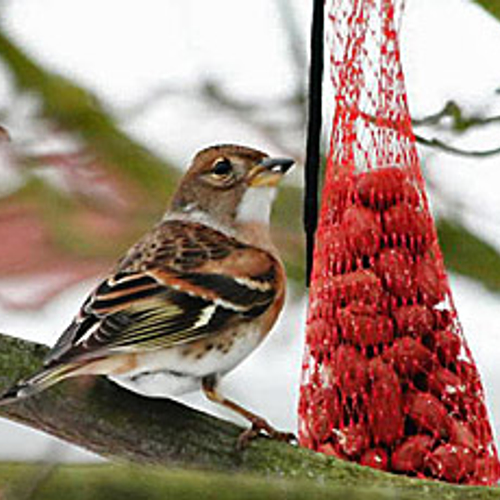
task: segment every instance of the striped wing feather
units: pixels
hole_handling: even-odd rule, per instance
[[[269,254],[254,247],[244,245],[232,238],[202,225],[170,220],[162,224],[130,250],[109,278],[101,283],[87,299],[75,319],[63,334],[46,359],[46,365],[102,356],[110,353],[147,350],[188,343],[213,334],[235,321],[249,320],[263,314],[273,301],[276,293],[275,284],[278,262]]]

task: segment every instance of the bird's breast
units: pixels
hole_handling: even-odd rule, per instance
[[[142,353],[134,353],[134,365],[124,360],[123,369],[118,369],[113,373],[109,373],[110,378],[126,388],[145,395],[159,397],[166,397],[180,395],[200,388],[202,378],[216,374],[222,375],[232,370],[252,352],[259,344],[263,337],[260,324],[254,322],[242,325],[235,329],[188,344]]]

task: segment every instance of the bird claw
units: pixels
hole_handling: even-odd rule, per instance
[[[275,429],[265,420],[259,417],[257,417],[251,420],[252,426],[241,433],[237,441],[237,450],[244,450],[249,445],[251,441],[260,436],[265,435],[269,438],[275,440],[285,442],[289,444],[296,444],[298,441],[294,433],[279,431]]]

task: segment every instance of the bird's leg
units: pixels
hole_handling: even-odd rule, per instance
[[[278,431],[274,428],[263,418],[253,413],[234,402],[221,395],[217,390],[217,378],[213,376],[203,378],[202,383],[202,388],[207,398],[211,401],[226,407],[247,419],[251,424],[250,428],[246,430],[239,436],[237,446],[241,449],[245,447],[248,443],[262,432],[266,434],[272,439],[288,442],[295,442],[297,437],[292,433]]]

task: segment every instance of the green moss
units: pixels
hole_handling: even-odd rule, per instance
[[[228,483],[219,483],[219,487],[232,494],[249,476],[258,476],[248,495],[261,494],[265,478],[274,481],[279,478],[287,480],[290,495],[305,499],[305,494],[325,495],[318,485],[328,486],[325,490],[349,495],[347,498],[500,499],[500,489],[464,487],[432,481],[421,481],[400,475],[393,475],[266,439],[258,439],[241,453],[236,449],[236,440],[241,428],[168,400],[144,398],[123,389],[101,378],[63,383],[37,396],[10,406],[0,407],[1,415],[51,434],[110,458],[173,467],[215,469],[228,475]],[[156,484],[154,477],[158,477],[161,485],[167,484],[170,472],[154,469],[158,476],[148,476],[149,469],[100,466],[98,468],[61,468],[62,475],[47,495],[33,498],[50,498],[56,491],[71,491],[72,483],[78,491],[80,482],[89,488],[93,477],[124,478],[116,484],[108,481],[102,488],[128,488],[127,477],[146,474],[144,481]],[[46,347],[0,335],[0,390],[38,369]],[[192,479],[177,484],[193,495],[203,489],[195,484],[205,473],[193,473]],[[99,493],[89,490],[88,497],[77,491],[71,498],[101,498]],[[16,477],[11,468],[8,473],[0,471],[7,479]],[[210,476],[216,485],[219,475]],[[369,497],[361,496],[369,491]]]
[[[28,466],[19,464],[0,464],[0,481],[7,486],[11,498],[23,498],[29,488],[31,500],[52,500],[60,498],[70,498],[74,500],[149,499],[170,499],[183,500],[194,499],[215,500],[236,499],[240,500],[283,499],[291,500],[308,499],[338,499],[367,500],[397,499],[404,500],[461,498],[483,500],[499,498],[498,490],[479,488],[464,488],[458,496],[449,497],[443,489],[436,497],[437,491],[402,491],[388,487],[380,487],[375,484],[347,486],[339,484],[316,484],[312,481],[273,479],[241,474],[226,474],[191,471],[168,470],[156,467],[101,465]]]

